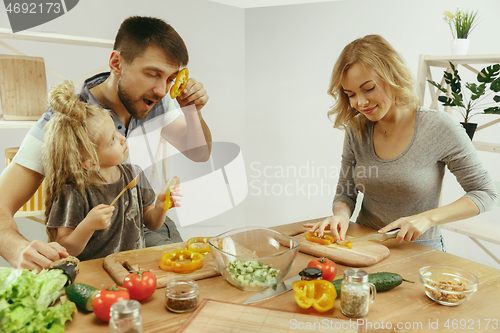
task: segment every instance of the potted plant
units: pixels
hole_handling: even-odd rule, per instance
[[[472,30],[476,27],[477,23],[476,19],[478,11],[466,12],[463,11],[458,7],[454,15],[450,11],[445,11],[444,15],[444,19],[448,24],[450,28],[453,38],[451,46],[451,51],[453,55],[461,55],[466,54],[469,46],[469,40],[467,39]]]
[[[483,109],[485,104],[480,105],[479,102],[483,101],[486,97],[493,95],[492,102],[500,103],[500,95],[496,95],[500,90],[500,64],[495,64],[484,68],[478,73],[477,78],[478,83],[472,83],[466,82],[465,86],[470,93],[469,99],[463,94],[462,83],[457,69],[451,61],[449,63],[452,72],[444,71],[444,79],[446,83],[450,88],[450,92],[438,83],[431,80],[426,80],[431,84],[436,87],[442,92],[446,94],[445,96],[442,95],[437,98],[444,106],[456,107],[463,117],[464,121],[462,123],[472,141],[477,124],[469,122],[472,117],[478,114],[500,114],[500,108],[497,106],[493,106]]]

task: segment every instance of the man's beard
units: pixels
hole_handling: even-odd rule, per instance
[[[138,120],[145,119],[149,114],[152,109],[148,110],[146,110],[142,112],[138,110],[133,106],[133,102],[132,98],[125,90],[124,85],[122,80],[123,76],[120,76],[118,80],[117,87],[117,93],[119,98],[121,102],[127,110],[132,117],[138,119]]]

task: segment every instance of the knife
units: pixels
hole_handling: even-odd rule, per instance
[[[243,304],[248,304],[265,300],[282,294],[292,289],[291,285],[295,281],[301,280],[301,275],[297,275],[280,283],[274,286],[264,290],[254,295],[246,300]]]
[[[352,243],[355,242],[364,241],[375,240],[380,241],[384,241],[391,238],[395,238],[397,235],[400,229],[398,228],[393,230],[392,230],[384,234],[374,233],[367,235],[344,240],[336,242],[338,243],[336,244],[344,244],[348,242],[348,241]]]

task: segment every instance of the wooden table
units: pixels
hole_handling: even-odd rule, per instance
[[[366,332],[456,332],[471,331],[500,332],[500,313],[499,309],[500,291],[500,270],[414,243],[406,243],[396,244],[394,240],[389,240],[384,243],[391,251],[390,257],[375,265],[364,268],[368,273],[385,271],[398,273],[406,279],[415,281],[414,285],[406,282],[391,291],[377,294],[376,300],[370,307],[368,315],[362,318]],[[464,269],[474,273],[479,280],[478,290],[469,301],[454,307],[443,306],[432,301],[426,296],[418,279],[418,272],[420,268],[428,265],[446,265]],[[161,288],[149,299],[142,302],[142,313],[144,324],[144,332],[175,332],[192,313],[174,314],[165,309],[165,288]],[[237,303],[241,303],[257,292],[243,291],[231,286],[221,275],[213,278],[198,281],[201,298],[211,299]],[[102,266],[103,259],[81,262],[81,269],[76,282],[81,282],[96,286],[109,285],[114,283]],[[66,324],[66,332],[91,333],[108,332],[108,325],[99,321],[93,313],[85,314],[80,312],[73,316],[73,321]],[[306,314],[320,314],[312,309],[305,310],[298,307],[294,301],[293,292],[288,292],[271,299],[254,304],[263,307]],[[294,276],[305,267],[312,257],[300,252],[287,278]],[[292,236],[303,231],[302,221],[272,228]],[[338,299],[333,309],[323,314],[324,318],[334,318],[349,319],[340,312]],[[374,231],[353,223],[348,231],[349,235],[358,236]],[[337,279],[343,277],[343,271],[349,267],[338,265]],[[356,319],[352,319],[353,325],[357,325]]]

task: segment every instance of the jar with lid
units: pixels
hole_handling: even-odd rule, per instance
[[[134,300],[124,300],[113,304],[110,309],[110,318],[109,325],[110,333],[143,333],[143,325],[141,313],[141,305],[138,301]]]
[[[304,268],[299,274],[301,276],[301,280],[321,280],[322,278],[322,272],[319,268],[313,267],[306,267],[308,268]]]
[[[376,295],[376,291],[375,287],[368,279],[368,274],[366,271],[359,269],[348,269],[344,271],[344,278],[341,285],[341,301],[340,308],[342,313],[348,317],[358,318],[367,315],[369,308],[369,304],[374,302]]]
[[[194,310],[198,306],[199,300],[199,290],[198,285],[195,281],[187,279],[177,279],[169,282],[166,287],[165,302],[166,306],[170,311],[178,313],[182,313]]]

